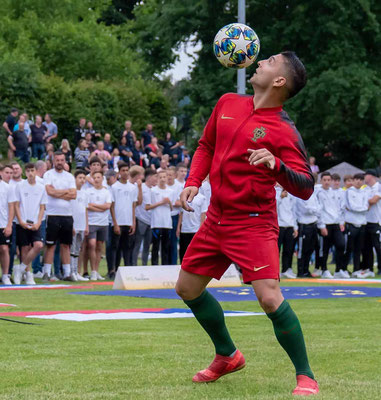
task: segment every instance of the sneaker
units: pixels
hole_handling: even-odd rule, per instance
[[[76,275],[77,281],[89,281],[89,278],[84,277],[77,273]]]
[[[295,273],[294,275],[291,269],[287,269],[286,271],[281,273],[280,276],[281,278],[294,279],[296,278]]]
[[[75,273],[71,273],[70,277],[72,282],[76,282],[78,281],[77,276],[77,274]]]
[[[200,371],[193,377],[192,381],[197,383],[210,382],[214,382],[222,376],[231,373],[235,372],[245,367],[245,360],[241,352],[237,349],[233,357],[226,356],[222,356],[217,354],[215,358],[208,368]]]
[[[348,277],[345,274],[343,270],[339,270],[339,272],[335,272],[334,275],[334,279],[344,279]]]
[[[100,280],[104,281],[105,279],[105,278],[101,276],[98,272],[97,270],[96,272],[97,276],[96,274],[98,280]]]
[[[57,276],[54,275],[50,277],[50,281],[52,282],[56,282],[60,280]]]
[[[21,284],[23,272],[20,265],[14,265],[13,270],[13,278],[14,284],[19,285]]]
[[[343,270],[343,272],[346,278],[349,279],[350,279],[350,275],[348,271],[347,270]]]
[[[12,284],[11,279],[10,281],[10,276],[7,274],[3,274],[2,277],[2,281],[3,285],[11,286]]]
[[[369,278],[373,278],[375,277],[375,273],[374,272],[369,270],[370,269],[368,269],[364,271],[360,274],[358,274],[358,278],[362,279]]]
[[[86,271],[82,276],[84,277],[82,278],[88,278],[89,280],[90,276]]]
[[[71,283],[72,279],[71,275],[67,275],[69,276],[64,276],[63,279],[65,281],[70,281]]]
[[[34,285],[36,284],[34,280],[33,273],[29,271],[27,272],[26,273],[26,277],[25,281],[27,285]]]
[[[38,278],[39,279],[43,278],[44,274],[40,271],[34,274],[34,278]]]
[[[49,282],[50,280],[50,276],[46,273],[44,273],[42,280],[45,282]]]
[[[333,279],[333,277],[329,270],[326,270],[322,273],[321,278],[326,279]]]
[[[98,277],[97,276],[97,271],[91,271],[90,280],[93,281],[97,281]]]
[[[361,270],[356,271],[352,272],[351,277],[352,278],[359,278],[359,274],[360,275],[364,272]]]
[[[295,389],[293,390],[292,394],[295,395],[303,395],[301,396],[315,395],[319,393],[319,387],[317,381],[308,377],[309,376],[301,375],[297,375],[296,380],[297,378],[297,385]]]
[[[311,275],[313,276],[311,277],[320,277],[322,274],[322,270],[318,269],[315,268]]]

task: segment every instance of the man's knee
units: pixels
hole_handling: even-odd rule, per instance
[[[258,296],[258,300],[262,309],[267,313],[275,312],[279,307],[282,301],[282,300],[278,293],[274,291],[271,291],[267,293],[262,293],[262,294]]]

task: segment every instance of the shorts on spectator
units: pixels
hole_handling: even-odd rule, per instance
[[[73,216],[52,216],[48,215],[46,221],[46,245],[54,245],[58,241],[62,244],[71,245],[73,237]]]
[[[4,228],[0,228],[0,245],[10,245],[11,243],[11,241],[12,235],[8,236],[5,236],[4,233]]]
[[[80,253],[81,248],[84,238],[84,231],[76,231],[74,237],[73,235],[73,239],[70,251],[71,252],[71,256],[78,257]]]
[[[22,226],[17,224],[16,227],[16,242],[17,246],[26,246],[33,245],[34,242],[40,242],[44,243],[44,239],[42,235],[40,227],[38,230],[25,229]]]
[[[98,241],[103,241],[103,242],[107,241],[108,237],[108,226],[90,225],[89,228],[89,232],[88,239],[95,239]]]

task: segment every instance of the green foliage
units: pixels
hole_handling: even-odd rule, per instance
[[[309,77],[307,87],[293,100],[286,105],[304,138],[309,152],[317,157],[323,168],[343,160],[365,167],[372,165],[381,157],[380,143],[381,113],[380,94],[381,32],[380,26],[381,2],[374,0],[343,1],[334,0],[301,2],[294,0],[287,1],[271,0],[246,0],[247,24],[255,29],[261,40],[261,60],[284,50],[295,50],[306,66]],[[212,44],[215,33],[224,25],[236,20],[238,2],[223,0],[200,0],[189,2],[178,0],[147,0],[135,8],[136,20],[130,24],[137,37],[137,45],[152,55],[149,73],[159,72],[170,65],[177,57],[176,51],[182,41],[193,38],[203,44],[186,93],[191,97],[192,104],[189,110],[194,126],[199,133],[218,98],[225,92],[236,91],[236,73],[221,67],[215,59],[212,50]],[[332,159],[324,158],[325,153],[333,153]],[[252,74],[254,67],[247,69],[248,76]]]
[[[152,122],[158,134],[163,134],[169,127],[171,112],[171,105],[163,89],[168,83],[162,85],[146,74],[142,77],[146,60],[130,45],[134,38],[127,26],[114,26],[115,18],[109,14],[114,6],[119,8],[114,11],[124,16],[124,22],[130,16],[135,3],[131,1],[124,4],[117,0],[21,0],[17,1],[5,0],[0,3],[0,54],[2,67],[0,71],[0,114],[4,119],[11,107],[16,106],[22,111],[26,110],[31,116],[50,112],[59,129],[59,139],[66,137],[73,142],[74,128],[82,116],[93,121],[96,129],[102,132],[108,131],[117,139],[126,119],[132,119],[136,132],[142,131],[148,122]],[[3,129],[1,133],[2,145],[6,136]],[[6,151],[6,144],[0,150]]]

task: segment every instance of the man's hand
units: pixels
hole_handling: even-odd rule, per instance
[[[25,222],[23,221],[19,221],[19,225],[24,229],[30,229],[31,226]]]
[[[162,199],[162,203],[163,205],[168,204],[172,203],[171,202],[169,198],[167,197],[166,197]]]
[[[113,229],[115,234],[118,235],[120,235],[121,234],[120,227],[119,225],[114,225]]]
[[[188,205],[194,198],[198,193],[199,189],[197,187],[193,186],[189,186],[183,190],[180,196],[181,205],[184,210],[189,212],[193,212],[194,210]]]
[[[138,187],[141,187],[142,185],[142,180],[140,179],[139,178],[136,182]]]
[[[129,231],[129,235],[134,235],[136,230],[136,225],[135,223],[130,227]]]
[[[250,165],[254,165],[254,166],[258,165],[263,164],[270,169],[274,169],[275,165],[275,158],[271,152],[264,148],[256,150],[252,149],[248,149],[248,152],[251,153],[248,160]]]
[[[4,227],[3,233],[5,237],[7,237],[11,236],[12,232],[12,225],[9,226],[8,225],[5,229]]]
[[[84,231],[84,236],[88,236],[89,232],[89,227],[87,226]]]
[[[323,237],[328,236],[328,232],[327,228],[321,228],[320,230],[321,234]]]
[[[33,224],[30,226],[30,228],[32,231],[36,231],[40,228],[40,224],[38,222]]]
[[[180,238],[180,228],[177,228],[176,231],[176,237],[179,238]]]
[[[298,230],[294,230],[293,233],[293,238],[297,238],[298,234]]]
[[[345,225],[341,224],[340,225],[340,231],[343,232],[345,231]]]

